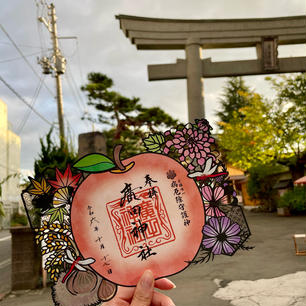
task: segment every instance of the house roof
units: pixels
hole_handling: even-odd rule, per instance
[[[302,177],[295,181],[294,182],[295,185],[305,185],[306,183],[306,176]]]
[[[226,165],[227,170],[229,173],[229,175],[230,177],[234,176],[232,177],[237,176],[244,176],[244,171],[241,170],[241,169],[234,167],[230,165]]]
[[[234,181],[238,181],[246,179],[246,176],[244,175],[244,171],[241,170],[241,169],[234,167],[231,165],[227,165],[227,170],[229,174],[229,179]]]

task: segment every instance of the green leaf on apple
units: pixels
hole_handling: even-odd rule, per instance
[[[161,145],[165,142],[165,139],[163,135],[161,134],[153,134],[143,140],[144,144],[148,151],[156,153],[162,153]]]
[[[97,172],[101,172],[109,170],[115,168],[116,166],[113,161],[103,154],[94,153],[85,156],[76,162],[73,166],[75,168],[81,171],[94,173]]]

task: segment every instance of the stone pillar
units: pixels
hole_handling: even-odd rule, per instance
[[[202,51],[200,39],[194,38],[188,38],[185,49],[186,53],[186,61],[187,83],[188,111],[188,116],[189,122],[193,122],[196,118],[200,119],[205,117],[204,106],[204,95],[203,91],[202,70],[202,66],[201,51]]]
[[[39,247],[35,242],[35,232],[31,228],[27,227],[14,227],[10,229],[12,237],[12,290],[19,290],[34,289],[38,287],[41,276],[41,265],[42,261]]]
[[[81,157],[87,154],[94,153],[101,153],[106,154],[106,143],[104,135],[100,132],[89,132],[91,133],[87,133],[79,134],[78,141],[79,148],[78,149],[78,156]]]

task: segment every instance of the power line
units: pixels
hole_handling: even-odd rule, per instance
[[[72,94],[74,98],[74,99],[77,103],[78,107],[80,111],[80,114],[83,115],[84,110],[82,110],[82,108],[78,98],[77,99],[77,95],[76,95],[73,87],[71,83],[69,77],[68,79],[68,74],[65,74],[65,78]]]
[[[23,119],[20,123],[17,129],[17,131],[16,133],[20,135],[27,121],[30,116],[31,113],[37,100],[39,94],[42,87],[43,81],[45,77],[43,74],[40,79],[39,83],[36,89],[35,90],[32,100],[31,105],[32,108],[30,108],[29,108],[27,113],[25,115]]]
[[[69,84],[69,86],[74,93],[73,94],[75,98],[78,97],[78,100],[76,99],[80,109],[82,109],[83,112],[87,111],[87,106],[82,97],[80,93],[80,90],[76,83],[76,82],[73,76],[69,62],[67,62],[66,65],[67,77],[67,81]],[[60,41],[59,44],[62,49],[63,49]],[[71,84],[69,77],[70,79],[71,77],[72,82]],[[77,47],[76,50],[78,50]],[[81,73],[81,68],[80,71]],[[73,88],[74,85],[74,90]],[[81,105],[82,103],[82,107]]]
[[[1,75],[0,74],[0,79],[4,84],[5,85],[17,96],[20,100],[30,108],[31,108],[34,113],[38,116],[45,122],[51,126],[53,125],[52,123],[37,111],[21,96],[18,92],[14,89],[3,79]]]
[[[37,77],[39,79],[40,79],[40,75],[37,72],[33,67],[26,57],[25,57],[23,53],[18,46],[5,29],[1,23],[0,26],[0,27],[5,34],[14,46],[18,52],[19,53],[30,68]],[[53,97],[54,95],[54,94],[50,88],[44,83],[43,83],[46,88]]]
[[[65,76],[71,92],[72,92],[73,95],[75,100],[76,100],[78,108],[79,108],[81,116],[83,116],[86,112],[87,114],[87,110],[86,105],[84,108],[84,101],[82,100],[77,88],[76,85],[75,81],[74,80],[74,84],[76,88],[74,88],[71,82],[69,76],[73,80],[72,74],[68,72],[70,72],[70,70],[67,64],[67,72]],[[84,121],[82,120],[87,127],[89,127],[90,126],[88,121]],[[82,103],[83,105],[83,106],[81,105]],[[81,100],[81,104],[80,102]]]
[[[24,44],[16,44],[20,47],[23,47],[37,49],[41,49],[41,47],[28,45]],[[2,41],[0,41],[0,45],[1,44],[11,45],[11,43]]]
[[[78,39],[76,41],[77,51],[78,67],[79,67],[80,79],[81,80],[83,84],[85,84],[83,72],[81,63],[80,56],[79,44]]]
[[[69,63],[67,63],[67,80],[71,89],[72,92],[73,90],[73,94],[76,100],[80,110],[82,114],[87,113],[87,106],[82,97],[80,93],[80,90],[78,86],[77,85],[72,73]],[[84,121],[88,128],[90,126],[88,121]],[[72,81],[72,86],[71,83],[69,77]],[[75,94],[76,91],[76,96]],[[74,90],[73,88],[74,86]],[[77,95],[77,99],[76,97]]]
[[[78,87],[71,71],[70,66],[71,65],[67,64],[67,72],[70,76],[74,86],[75,86],[76,91],[77,95],[83,106],[84,110],[86,110],[86,108],[87,108],[85,103],[80,93],[80,89]]]
[[[16,58],[4,59],[6,60],[1,60],[0,63],[4,63],[13,61],[18,60],[23,58],[21,57],[14,57]],[[42,52],[40,51],[36,52],[30,54],[24,56],[26,57],[30,57],[38,54]]]
[[[77,105],[80,112],[80,115],[83,116],[86,111],[87,110],[82,109],[82,108],[73,88],[69,78],[68,79],[68,75],[66,73],[65,78],[69,86],[71,92],[73,96],[75,101],[77,101]],[[90,127],[88,121],[86,121],[82,120],[83,123],[88,127]],[[69,125],[69,122],[67,118],[66,117],[66,122],[67,120]]]
[[[80,111],[80,114],[83,115],[87,112],[87,109],[86,104],[81,96],[79,87],[77,85],[72,73],[70,65],[68,61],[66,64],[66,72],[65,77],[71,92],[75,100]],[[82,121],[88,126],[89,126],[89,123],[86,121]],[[60,41],[59,44],[62,49],[62,45]]]

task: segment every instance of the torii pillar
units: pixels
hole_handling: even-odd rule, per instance
[[[183,49],[186,53],[186,59],[178,59],[175,64],[148,65],[149,80],[187,79],[188,113],[189,123],[198,118],[205,117],[203,89],[203,78],[221,77],[296,72],[306,72],[306,57],[278,58],[278,45],[299,44],[306,44],[306,15],[300,16],[272,18],[236,19],[196,20],[168,19],[150,18],[122,15],[115,16],[120,22],[120,27],[124,33],[139,50],[174,50]],[[201,59],[202,49],[225,48],[240,48],[242,47],[256,47],[257,59],[240,61],[212,62],[210,58]]]
[[[202,78],[202,60],[201,56],[202,50],[201,43],[200,39],[193,38],[189,38],[187,41],[185,50],[186,54],[186,65],[187,87],[188,109],[188,114],[189,122],[193,122],[197,118],[205,118],[204,103],[203,81]]]

